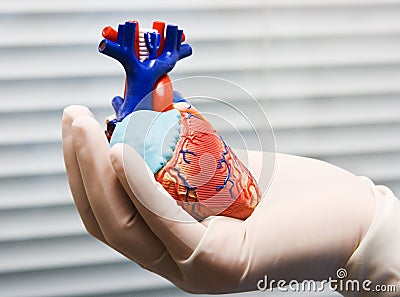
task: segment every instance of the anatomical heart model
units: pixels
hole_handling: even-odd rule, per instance
[[[140,29],[138,21],[129,21],[118,26],[118,32],[110,27],[103,28],[103,38],[99,46],[99,51],[119,61],[125,69],[126,76],[124,97],[116,97],[111,101],[116,114],[108,119],[106,132],[111,144],[126,143],[136,149],[142,156],[158,181],[182,207],[199,220],[211,215],[220,215],[243,219],[247,218],[253,211],[261,199],[261,193],[256,181],[248,170],[205,118],[178,93],[174,91],[168,75],[178,61],[193,54],[189,44],[184,44],[185,38],[184,32],[174,25],[165,26],[164,22],[154,22],[152,29]]]

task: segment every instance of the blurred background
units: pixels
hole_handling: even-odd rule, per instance
[[[357,174],[369,176],[375,183],[388,185],[400,197],[400,0],[257,0],[235,1],[220,0],[152,1],[2,0],[0,4],[0,26],[3,31],[0,40],[0,180],[0,296],[39,296],[189,296],[154,274],[145,271],[87,235],[77,214],[68,187],[62,158],[60,122],[63,108],[71,104],[82,104],[90,107],[100,122],[112,112],[110,99],[123,93],[123,71],[118,63],[98,53],[97,48],[103,26],[115,26],[124,20],[137,19],[143,27],[150,27],[153,20],[161,20],[181,26],[194,50],[193,56],[177,64],[171,76],[177,78],[195,75],[209,75],[227,79],[245,88],[257,98],[267,113],[276,135],[277,151],[313,157],[331,162]],[[306,294],[272,294],[252,292],[244,296],[306,296]],[[232,103],[246,109],[246,102],[232,93]],[[309,296],[337,296],[330,293]]]

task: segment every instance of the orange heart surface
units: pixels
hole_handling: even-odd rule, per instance
[[[187,109],[180,109],[180,134],[172,156],[165,165],[154,176],[179,204],[195,217],[200,219],[213,215],[219,215],[245,219],[251,214],[261,199],[262,195],[255,179],[247,168],[239,159],[232,150],[217,133],[209,122],[191,106]],[[185,105],[178,102],[175,107]]]

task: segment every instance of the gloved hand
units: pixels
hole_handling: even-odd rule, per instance
[[[274,177],[266,194],[251,216],[244,221],[228,217],[211,217],[199,222],[182,209],[155,179],[151,171],[137,152],[126,144],[117,144],[111,149],[100,126],[86,108],[72,105],[63,112],[63,146],[65,162],[72,194],[83,222],[89,233],[143,267],[164,277],[182,289],[193,293],[223,293],[256,290],[258,282],[267,275],[269,280],[302,280],[306,279],[321,280],[335,275],[337,269],[342,267],[359,244],[371,223],[374,211],[374,198],[368,184],[362,179],[342,169],[317,160],[281,154],[276,154],[276,165]],[[252,152],[249,157],[257,161],[260,153]],[[249,168],[256,172],[258,168]]]

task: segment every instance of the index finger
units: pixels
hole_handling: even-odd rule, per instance
[[[62,143],[64,160],[71,192],[73,198],[79,214],[86,229],[91,235],[104,242],[106,241],[91,208],[83,182],[73,143],[72,124],[77,118],[87,116],[93,117],[93,115],[87,107],[75,105],[67,107],[64,111],[62,121]]]
[[[206,232],[206,227],[200,223],[182,208],[176,202],[164,188],[162,185],[155,180],[153,174],[141,156],[131,147],[125,144],[115,144],[111,151],[111,159],[116,172],[123,185],[139,212],[150,228],[163,243],[171,255],[175,259],[185,259],[191,255],[198,245]]]

